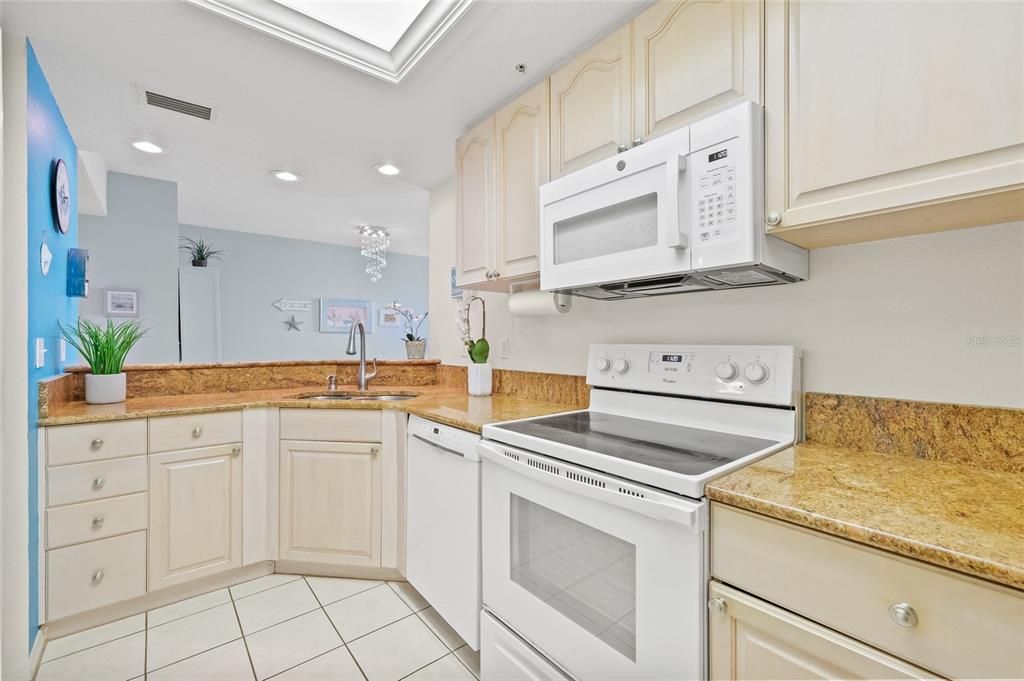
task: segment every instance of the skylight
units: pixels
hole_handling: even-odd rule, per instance
[[[427,5],[429,0],[351,1],[325,2],[321,0],[273,0],[276,2],[386,51],[390,52]]]

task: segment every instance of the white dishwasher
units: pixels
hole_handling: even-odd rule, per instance
[[[480,646],[481,584],[480,458],[477,451],[480,435],[410,416],[408,431],[406,577],[448,624],[476,651]]]

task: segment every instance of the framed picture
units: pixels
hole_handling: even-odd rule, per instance
[[[395,310],[385,308],[378,311],[378,324],[382,327],[397,327],[402,325],[402,317]]]
[[[373,325],[373,301],[327,298],[320,298],[320,317],[319,332],[324,333],[349,333],[352,322],[358,320],[363,322],[366,332],[371,334]]]
[[[450,271],[450,297],[453,299],[461,299],[463,296],[463,290],[456,285],[456,268],[452,267]]]
[[[134,317],[139,317],[139,294],[138,290],[123,289],[105,289],[105,312],[107,316]]]

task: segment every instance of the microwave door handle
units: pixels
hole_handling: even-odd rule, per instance
[[[677,209],[674,218],[675,224],[671,234],[669,235],[668,246],[677,249],[682,249],[688,247],[688,236],[683,231],[683,223],[680,219],[680,213]],[[687,157],[682,154],[678,154],[676,167],[673,168],[674,178],[674,185],[677,189],[677,202],[679,198],[678,196],[679,176],[685,171],[687,163]]]

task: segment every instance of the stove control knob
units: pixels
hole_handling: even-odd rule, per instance
[[[760,384],[765,382],[769,376],[769,370],[767,366],[760,362],[755,362],[745,367],[744,374],[749,381],[754,384]]]
[[[628,372],[630,367],[628,360],[621,358],[614,361],[613,368],[616,372],[620,374],[624,374]]]
[[[730,361],[718,363],[716,370],[716,374],[718,378],[724,381],[732,381],[738,376],[739,370],[736,364]]]
[[[598,358],[595,364],[599,372],[603,373],[607,373],[611,367],[611,363],[609,359],[605,357],[600,357],[602,358]]]

